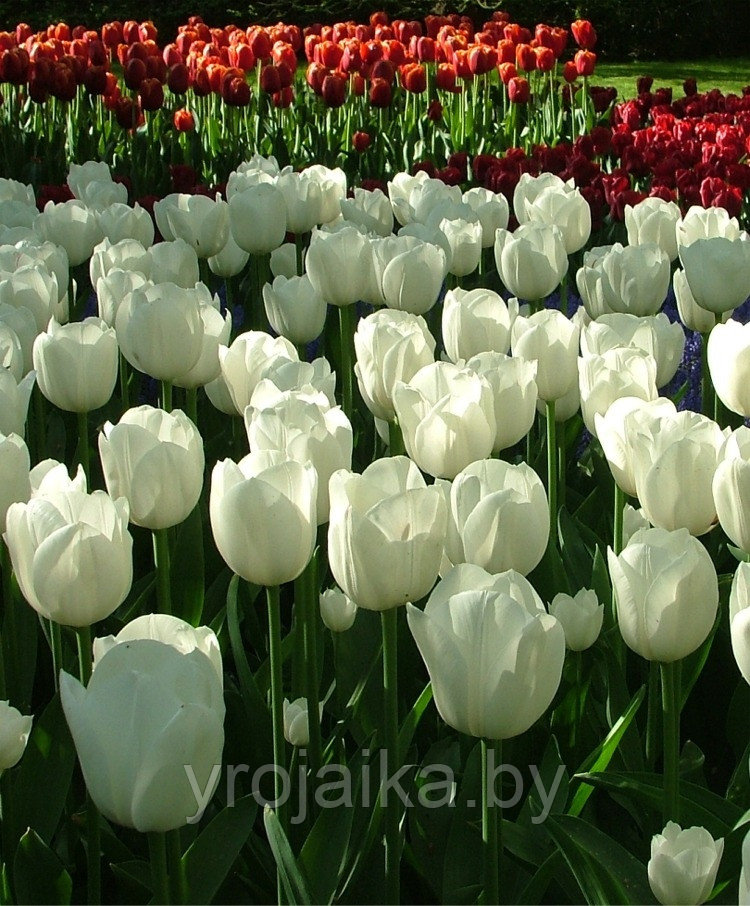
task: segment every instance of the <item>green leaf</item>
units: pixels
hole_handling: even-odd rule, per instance
[[[562,854],[574,875],[587,904],[646,904],[655,902],[648,883],[646,867],[618,843],[599,830],[582,819],[564,815],[547,818],[544,827]]]
[[[268,805],[264,809],[264,823],[269,843],[277,866],[287,899],[290,904],[310,904],[314,901],[308,889],[307,883],[294,856],[287,838],[275,812]]]
[[[170,569],[174,614],[194,626],[200,625],[204,603],[204,559],[202,518],[200,505],[197,505],[183,523],[178,527]]]
[[[410,745],[417,727],[427,707],[432,700],[433,696],[432,686],[429,682],[425,687],[407,716],[403,722],[399,732],[398,744],[399,750],[403,758]]]
[[[110,869],[118,882],[117,889],[118,900],[123,903],[148,903],[152,897],[151,884],[151,871],[150,862],[134,859],[126,862],[116,863],[110,863]]]
[[[19,905],[44,903],[51,904],[67,904],[71,903],[72,887],[72,880],[58,856],[52,851],[33,829],[29,828],[20,840],[15,856],[14,865],[14,872],[16,899]]]
[[[559,872],[563,863],[561,854],[559,850],[555,850],[536,870],[515,901],[520,906],[534,906],[544,901],[544,896],[551,882]]]
[[[265,741],[265,750],[268,756],[267,761],[271,759],[270,741],[272,736],[271,716],[265,700],[260,692],[247,660],[239,623],[238,604],[239,576],[233,575],[227,593],[227,623],[231,647],[243,703],[248,720],[253,729],[253,735],[259,746],[261,741]]]
[[[617,720],[607,736],[585,760],[574,778],[583,779],[591,772],[604,771],[609,764],[641,704],[647,688],[643,686],[635,695],[623,715]],[[568,814],[572,816],[579,816],[594,789],[585,783],[579,787],[574,796]]]
[[[320,813],[302,848],[299,859],[301,869],[309,880],[314,903],[331,903],[345,866],[353,819],[353,807],[345,808],[323,808]]]
[[[558,532],[561,556],[568,576],[575,591],[586,587],[592,572],[592,557],[583,540],[579,527],[578,521],[571,516],[563,506],[558,513]]]
[[[725,799],[700,786],[683,780],[680,784],[680,807],[683,826],[702,825],[716,838],[727,834],[743,816],[743,810]],[[608,772],[604,773],[586,773],[575,775],[587,783],[621,795],[640,807],[660,811],[662,807],[663,793],[663,779],[661,775],[645,772]]]
[[[251,832],[257,813],[257,801],[250,795],[238,800],[221,811],[206,827],[182,857],[189,900],[195,903],[210,903],[225,880]]]
[[[18,834],[27,828],[32,828],[45,843],[49,844],[62,814],[70,785],[76,756],[75,749],[64,715],[58,692],[48,705],[34,726],[13,786]]]

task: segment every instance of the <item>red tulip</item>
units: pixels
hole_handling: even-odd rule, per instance
[[[589,76],[593,74],[597,58],[595,53],[588,50],[583,49],[576,52],[574,60],[577,73],[581,76]]]
[[[571,24],[571,31],[575,40],[579,47],[585,50],[590,50],[596,45],[597,39],[597,34],[591,21],[578,19]]]
[[[509,80],[508,85],[508,94],[509,100],[513,103],[527,103],[530,96],[530,86],[528,80],[522,77],[516,77]]]
[[[352,143],[355,150],[359,153],[363,153],[371,144],[371,137],[368,132],[360,131],[356,131],[352,137]]]
[[[195,120],[191,111],[184,108],[182,108],[175,111],[173,118],[174,129],[178,132],[190,132],[195,130]]]

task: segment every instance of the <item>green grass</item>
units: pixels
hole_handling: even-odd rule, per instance
[[[699,91],[707,91],[713,88],[718,88],[725,93],[740,93],[743,86],[750,84],[750,57],[727,59],[709,59],[693,61],[657,61],[614,63],[601,62],[597,67],[593,81],[598,84],[616,87],[623,98],[631,98],[636,96],[636,81],[638,77],[649,75],[654,76],[654,87],[672,87],[676,98],[682,95],[682,84],[684,79],[690,76],[696,77]]]

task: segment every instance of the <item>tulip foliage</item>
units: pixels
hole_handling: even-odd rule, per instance
[[[329,26],[212,29],[195,16],[163,47],[148,22],[0,33],[0,162],[0,887],[3,902],[417,902],[748,903],[750,787],[750,429],[750,239],[743,192],[750,185],[748,100],[687,91],[684,101],[647,89],[599,122],[614,100],[591,85],[597,33],[588,21],[527,31],[498,12],[480,29],[459,15]]]

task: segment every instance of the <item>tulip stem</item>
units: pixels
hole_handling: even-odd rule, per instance
[[[274,761],[278,769],[274,774],[275,790],[275,809],[280,822],[286,831],[285,810],[282,802],[283,792],[282,774],[286,766],[283,723],[282,641],[281,637],[280,594],[279,586],[267,586],[266,591],[268,620],[269,624],[269,646],[271,689],[271,705],[273,729],[273,749]]]
[[[86,477],[87,487],[88,491],[91,492],[90,475],[90,459],[88,429],[88,415],[86,411],[77,413],[78,427],[78,444],[79,460]]]
[[[99,813],[89,791],[87,789],[86,806],[86,818],[87,840],[86,850],[87,860],[87,888],[89,904],[98,904],[102,902],[101,892],[100,825]],[[92,675],[92,639],[90,626],[76,628],[79,665],[79,674],[81,683],[84,687],[88,685]]]
[[[121,401],[121,406],[122,412],[127,411],[130,407],[129,384],[129,366],[124,356],[120,352],[119,357],[119,377]]]
[[[557,468],[557,454],[555,408],[555,401],[546,401],[547,439],[548,490],[550,522],[550,543],[555,544],[557,529],[557,485],[558,481]]]
[[[296,268],[296,272],[297,276],[302,276],[304,273],[303,257],[305,248],[305,239],[304,234],[298,232],[295,236],[295,246]]]
[[[167,412],[172,412],[172,382],[164,380],[161,383],[161,407]]]
[[[710,418],[716,420],[716,397],[708,365],[707,350],[709,333],[703,333],[700,335],[701,343],[701,405],[702,413]]]
[[[354,305],[339,306],[340,347],[341,367],[342,409],[351,422],[352,416],[353,397],[352,366],[352,341],[354,325],[353,321]]]
[[[266,586],[267,611],[269,628],[269,648],[271,691],[271,704],[273,739],[273,757],[277,769],[274,773],[274,809],[283,830],[287,831],[283,780],[286,767],[283,716],[282,640],[281,635],[280,600],[280,591],[278,586]],[[282,897],[283,892],[280,872],[277,868],[277,903],[285,902]]]
[[[188,416],[195,426],[198,427],[198,388],[196,387],[186,389],[186,411]]]
[[[154,902],[158,904],[171,904],[169,881],[167,869],[167,853],[165,836],[164,832],[149,832],[148,837],[152,877],[152,889]]]
[[[305,687],[308,709],[309,740],[308,751],[309,764],[312,781],[313,794],[322,760],[322,749],[319,707],[317,644],[317,620],[318,604],[316,558],[314,554],[301,576],[302,582],[303,630],[305,665]]]
[[[8,700],[17,707],[20,703],[15,693],[17,673],[17,654],[16,639],[17,639],[15,602],[13,592],[11,560],[7,546],[0,539],[0,569],[2,573],[3,615],[3,625],[4,635],[1,641],[5,644],[4,655],[4,695]]]
[[[616,556],[621,553],[623,546],[623,528],[624,510],[626,498],[624,491],[615,483],[614,488],[614,520],[613,543],[613,550]]]
[[[172,611],[171,598],[169,542],[168,529],[163,528],[152,530],[153,540],[154,558],[157,580],[157,600],[158,612],[170,615]]]
[[[499,877],[501,846],[501,820],[497,806],[498,801],[495,786],[495,772],[502,761],[502,741],[480,739],[482,767],[482,835],[484,855],[483,861],[484,877],[484,904],[488,906],[499,903]]]
[[[185,904],[185,876],[182,858],[182,851],[179,827],[165,833],[169,866],[169,876],[171,887],[171,894],[172,902],[176,904]]]
[[[389,456],[405,455],[405,450],[402,432],[396,418],[388,423],[389,433]]]
[[[660,671],[658,662],[652,661],[649,665],[645,751],[647,765],[651,770],[656,763],[658,755],[659,723],[661,710],[659,704],[661,689]]]
[[[680,685],[679,662],[661,663],[663,725],[664,739],[663,762],[663,817],[664,823],[671,821],[679,822],[679,782],[680,700]]]
[[[398,736],[397,659],[398,608],[391,608],[381,613],[381,621],[383,645],[383,666],[385,729],[385,742],[387,766],[387,777],[394,777],[399,769]],[[387,801],[387,793],[381,804],[385,812],[385,863],[386,903],[397,904],[400,900],[399,847],[399,810],[396,803]]]

